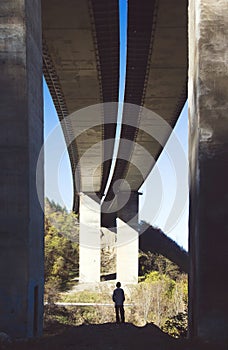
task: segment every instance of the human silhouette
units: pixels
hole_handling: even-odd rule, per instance
[[[124,303],[125,299],[124,291],[121,287],[121,283],[117,281],[116,286],[117,288],[113,291],[112,300],[114,301],[115,305],[116,318],[116,322],[118,323],[122,322],[123,324],[125,321],[125,315],[123,303]]]

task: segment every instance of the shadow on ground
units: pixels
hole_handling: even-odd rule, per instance
[[[49,325],[45,331],[45,335],[41,338],[35,340],[15,342],[7,349],[14,350],[67,350],[139,350],[145,349],[152,350],[204,350],[219,350],[220,347],[207,344],[196,344],[191,343],[186,339],[176,339],[164,333],[156,326],[152,324],[149,324],[143,327],[137,327],[128,323],[118,325],[111,323],[107,323],[103,324],[93,324],[77,326],[69,326],[57,324]]]

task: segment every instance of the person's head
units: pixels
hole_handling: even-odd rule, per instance
[[[121,287],[121,283],[119,282],[117,282],[116,285],[117,288],[120,288]]]

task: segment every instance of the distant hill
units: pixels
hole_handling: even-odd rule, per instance
[[[157,253],[162,255],[174,263],[179,266],[180,270],[187,273],[189,272],[189,257],[188,253],[175,242],[164,234],[161,230],[150,225],[144,222],[143,222],[141,226],[139,238],[139,247],[141,251],[146,252],[150,251],[152,253]]]

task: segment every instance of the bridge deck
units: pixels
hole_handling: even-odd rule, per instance
[[[109,172],[113,149],[113,141],[109,141],[109,146],[103,149],[103,140],[115,138],[115,125],[117,114],[117,109],[113,109],[108,116],[105,110],[101,111],[100,115],[93,116],[92,109],[88,113],[88,117],[85,122],[85,114],[80,119],[80,113],[74,113],[81,109],[95,104],[112,101],[116,102],[118,98],[119,76],[119,24],[118,1],[68,1],[67,6],[60,0],[42,0],[43,22],[44,74],[60,119],[70,115],[63,127],[66,140],[69,145],[69,151],[73,175],[76,181],[74,190],[76,194],[81,191],[87,191],[103,193]],[[90,156],[86,159],[83,154],[90,149]],[[89,186],[87,180],[91,177],[94,179]],[[111,117],[112,124],[107,125]],[[77,211],[77,200],[74,207]],[[87,123],[89,118],[92,126]],[[81,127],[81,132],[78,136],[78,131]],[[93,147],[100,142],[100,146]],[[104,159],[108,160],[102,165]]]
[[[112,197],[112,186],[117,179],[125,178],[133,191],[137,191],[140,187],[154,165],[154,160],[157,160],[176,122],[187,97],[187,1],[170,1],[166,0],[154,1],[144,1],[131,0],[128,5],[128,45],[125,102],[148,108],[152,113],[140,113],[140,109],[128,105],[124,107],[123,124],[120,146],[115,170],[107,200]],[[126,190],[126,185],[122,184],[119,189]],[[149,154],[145,156],[145,149]]]

